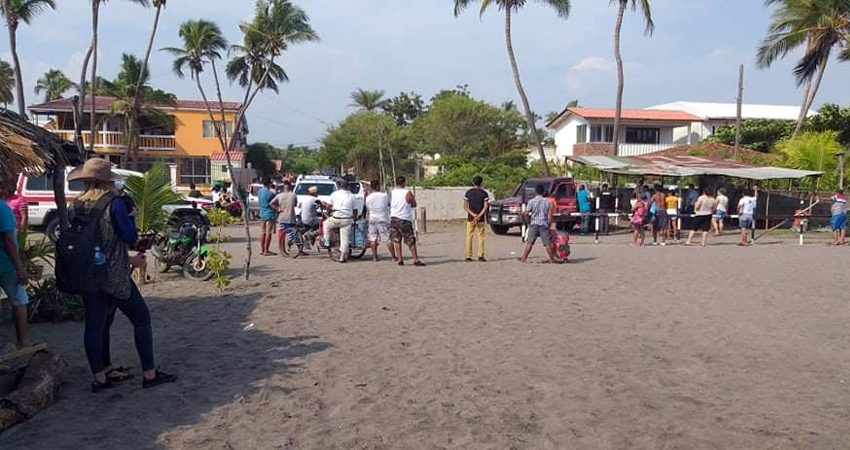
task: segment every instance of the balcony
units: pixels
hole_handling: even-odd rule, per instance
[[[619,143],[619,149],[618,156],[638,156],[665,150],[677,146],[677,144],[670,143],[666,144],[647,144]],[[608,143],[597,142],[595,143],[581,143],[573,145],[573,156],[593,156],[598,155],[613,156],[613,143]]]
[[[159,152],[166,151],[174,151],[176,147],[175,135],[140,135],[140,150],[145,151]],[[117,131],[100,131],[95,133],[94,148],[104,150],[125,150],[126,148],[124,133]],[[58,135],[64,140],[74,141],[74,130],[53,130],[54,133]],[[91,135],[90,131],[83,131],[82,134],[83,143],[87,146],[91,144]]]

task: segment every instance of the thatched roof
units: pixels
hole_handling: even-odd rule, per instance
[[[40,173],[53,168],[54,157],[60,157],[68,164],[74,165],[81,162],[76,147],[73,143],[63,140],[49,131],[28,122],[15,113],[7,110],[0,110],[0,181],[5,182],[16,179],[20,172]]]

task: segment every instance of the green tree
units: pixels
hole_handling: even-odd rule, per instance
[[[387,181],[395,166],[397,172],[407,171],[409,164],[408,156],[410,152],[406,134],[390,116],[371,111],[360,111],[350,115],[338,126],[331,129],[322,140],[319,160],[324,166],[346,169],[350,168],[362,178],[380,178]]]
[[[741,135],[741,145],[749,149],[761,152],[770,153],[774,148],[776,143],[782,140],[790,139],[793,133],[794,127],[794,122],[783,120],[774,120],[755,119],[742,122]],[[728,145],[734,145],[735,141],[735,126],[724,126],[718,128],[715,132],[708,140],[715,142],[719,142]]]
[[[513,48],[511,33],[511,22],[512,14],[519,11],[527,2],[527,0],[480,0],[480,15],[482,15],[490,5],[495,3],[505,14],[505,36],[508,55],[516,87],[523,105],[528,128],[535,138],[539,154],[546,176],[551,175],[546,161],[545,152],[535,122],[527,96],[521,82],[520,75]],[[570,0],[540,0],[540,2],[552,7],[560,17],[567,18],[569,14],[571,5]],[[454,0],[454,15],[458,16],[463,10],[477,0]]]
[[[807,119],[804,130],[816,132],[833,131],[837,134],[837,138],[840,144],[845,147],[850,146],[850,107],[846,108],[841,108],[837,105],[828,103],[821,106],[817,114]]]
[[[837,154],[843,150],[841,146],[836,139],[836,132],[829,131],[820,133],[806,132],[801,134],[795,138],[777,143],[777,149],[783,158],[783,164],[787,167],[797,169],[824,172],[823,177],[816,180],[815,187],[835,188],[838,184],[838,173]]]
[[[7,108],[7,104],[12,102],[14,99],[14,95],[13,91],[16,85],[14,70],[8,62],[0,60],[0,103],[3,103],[4,110]]]
[[[525,146],[520,138],[523,132],[524,121],[520,113],[515,109],[507,111],[464,95],[457,94],[443,97],[433,103],[427,112],[414,121],[411,126],[415,148],[422,154],[448,156],[458,156],[464,158],[485,158],[497,156]]]
[[[29,25],[33,18],[48,8],[55,9],[55,0],[0,0],[0,10],[5,18],[9,36],[9,42],[14,68],[16,94],[18,106],[18,112],[21,117],[26,117],[25,101],[21,68],[17,50],[17,45],[16,32],[21,22]]]
[[[758,51],[758,65],[763,68],[769,67],[777,58],[782,58],[795,49],[805,44],[805,51],[794,70],[798,85],[806,84],[804,98],[793,137],[800,132],[820,86],[832,50],[836,47],[847,46],[850,39],[850,3],[846,0],[765,0],[766,6],[779,5],[774,12],[768,33]],[[850,59],[850,50],[840,55],[843,60]]]
[[[318,161],[318,151],[304,146],[295,146],[291,144],[281,152],[280,157],[283,162],[283,172],[291,172],[295,174],[306,174],[311,173],[320,169]]]
[[[636,10],[639,4],[645,23],[645,35],[651,35],[654,30],[654,24],[649,0],[612,0],[612,3],[616,2],[618,6],[614,32],[614,53],[617,66],[617,88],[613,134],[614,138],[613,143],[613,153],[615,156],[619,154],[619,134],[622,110],[622,99],[624,88],[624,70],[620,47],[621,39],[621,29],[626,8],[631,5],[632,9]]]
[[[349,95],[351,102],[348,106],[361,110],[374,111],[382,107],[384,102],[383,98],[386,92],[382,90],[366,90],[359,88]]]
[[[276,158],[281,152],[273,146],[267,143],[251,143],[247,148],[246,161],[251,164],[251,167],[256,170],[261,178],[271,177],[275,173],[276,169],[274,164],[271,160]]]
[[[63,94],[76,85],[71,80],[66,77],[62,71],[55,69],[50,69],[42,77],[37,80],[34,90],[35,94],[37,95],[44,91],[45,97],[44,101],[47,102],[62,98]]]
[[[163,163],[157,162],[142,176],[130,176],[126,178],[125,183],[126,190],[138,208],[138,213],[135,218],[137,227],[141,232],[152,231],[160,231],[166,227],[167,215],[163,209],[164,205],[177,201],[182,197],[171,189],[168,167]]]
[[[384,111],[394,117],[398,126],[407,126],[418,117],[424,113],[426,106],[420,95],[413,92],[407,93],[402,92],[394,97],[385,101],[381,106]]]
[[[140,119],[144,118],[147,122],[151,122],[164,129],[174,130],[174,117],[161,111],[156,107],[169,106],[176,106],[176,97],[172,94],[150,87],[147,83],[149,79],[149,74],[148,70],[142,71],[142,62],[132,55],[123,54],[121,68],[116,79],[105,87],[108,95],[116,98],[110,105],[110,114],[120,116],[124,119],[126,147],[135,150],[129,156],[136,159],[140,143]]]

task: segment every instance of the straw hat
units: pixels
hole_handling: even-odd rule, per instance
[[[112,172],[111,163],[105,159],[99,158],[93,158],[86,161],[84,165],[79,166],[71,171],[67,177],[67,181],[82,180],[93,180],[110,182],[124,179],[121,175]]]

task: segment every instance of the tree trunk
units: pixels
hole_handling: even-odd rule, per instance
[[[221,137],[223,137],[223,150],[225,147],[225,145],[229,144],[228,137],[228,133],[226,127],[226,121],[225,112],[223,104],[223,98],[221,92],[219,79],[217,74],[217,70],[214,59],[210,59],[211,67],[213,74],[216,87],[217,98],[218,98],[221,117],[222,129],[220,133]]]
[[[139,79],[136,85],[133,98],[131,104],[131,110],[136,111],[138,107],[140,90],[145,81],[143,75],[146,71],[157,31],[162,8],[161,2],[156,8],[154,20],[145,56],[142,62]],[[125,164],[133,157],[133,161],[129,163],[132,170],[137,170],[137,165],[139,149],[139,140],[138,119],[138,114],[134,114],[136,122],[131,125],[136,131],[136,137],[131,132],[128,139],[132,145],[128,145],[125,154]]]
[[[62,382],[62,375],[68,365],[61,358],[47,351],[39,351],[33,355],[16,390],[4,398],[0,399],[0,432],[17,423],[31,418],[44,409],[55,403],[58,392]]]
[[[22,118],[26,118],[25,100],[21,68],[17,52],[16,35],[17,24],[13,23],[9,20],[7,20],[7,24],[9,35],[10,48],[13,60],[16,83],[16,98],[18,105],[18,113]]]
[[[830,55],[826,55],[820,63],[814,76],[814,80],[808,90],[808,94],[801,108],[800,115],[794,131],[792,135],[792,139],[796,138],[800,132],[805,122],[808,113],[813,103],[820,86],[828,61]]]
[[[90,59],[93,52],[93,47],[91,43],[83,60],[79,88],[79,100],[75,105],[75,124],[74,135],[75,143],[78,147],[78,151],[81,157],[85,155],[85,148],[82,136],[82,119],[84,116],[85,89],[86,76]]]
[[[620,0],[618,10],[614,33],[614,53],[617,66],[617,90],[613,134],[613,156],[619,156],[619,137],[622,108],[622,99],[624,88],[624,76],[623,63],[620,48],[620,42],[621,30],[625,9],[627,5],[627,0]]]
[[[523,105],[527,123],[537,147],[544,171],[544,175],[547,177],[551,176],[544,150],[534,119],[532,112],[530,108],[528,99],[521,82],[520,75],[513,48],[511,34],[511,7],[505,7],[505,29],[506,45],[515,83]]]
[[[68,211],[67,208],[65,188],[65,173],[66,163],[64,154],[57,154],[52,156],[54,157],[54,165],[52,181],[55,201],[60,222],[60,230],[66,229],[69,225]]]
[[[90,154],[94,155],[94,146],[96,139],[96,104],[97,80],[96,76],[98,51],[97,47],[98,43],[98,27],[99,5],[101,0],[93,0],[92,5],[92,48],[93,54],[92,58],[91,79],[91,84],[92,94],[91,98],[90,125],[90,141],[89,150]]]

